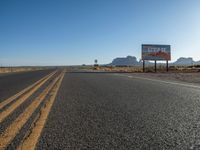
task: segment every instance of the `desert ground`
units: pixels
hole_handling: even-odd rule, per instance
[[[0,67],[0,73],[7,73],[22,72],[33,71],[45,69],[44,67]]]
[[[154,67],[150,66],[152,67],[145,68],[145,74],[143,71],[142,67],[108,67],[102,66],[104,67],[98,66],[100,67],[90,67],[88,70],[92,71],[90,70],[101,72],[109,72],[124,73],[128,73],[131,75],[145,77],[155,79],[167,80],[172,81],[186,82],[189,83],[200,84],[200,67],[186,67],[180,66],[178,67],[170,66],[168,71],[167,73],[164,67],[162,67],[158,66],[156,74],[154,71]],[[86,70],[88,69],[83,68]]]

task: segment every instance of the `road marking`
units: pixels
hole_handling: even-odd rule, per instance
[[[55,72],[51,73],[41,79],[30,86],[24,89],[18,93],[11,97],[7,99],[2,101],[0,104],[0,109],[1,109],[13,101],[18,98],[25,93],[35,86],[39,84],[41,82],[47,78],[49,77],[47,76],[49,76],[54,73]]]
[[[17,108],[24,102],[35,92],[48,80],[56,73],[52,74],[40,83],[37,85],[27,93],[24,95],[10,106],[4,111],[0,113],[0,123],[8,116]]]
[[[139,77],[127,75],[114,74],[118,76],[119,76],[132,78],[146,80],[157,82],[159,82],[167,84],[171,84],[176,85],[183,86],[187,87],[200,89],[200,86],[196,85],[181,83],[175,82],[167,81],[156,79],[152,79],[144,77]]]
[[[27,136],[23,142],[19,145],[18,150],[25,150],[29,149],[30,150],[34,150],[38,141],[42,131],[44,127],[50,111],[54,102],[56,98],[57,93],[59,89],[65,74],[66,73],[62,73],[62,76],[59,81],[54,88],[51,94],[53,94],[52,95],[48,101],[47,101],[45,105],[42,109],[39,117],[37,121],[35,123],[34,121],[34,126],[31,131],[29,135],[27,135]]]
[[[13,123],[9,126],[8,127],[0,136],[0,149],[5,149],[8,145],[14,138],[24,125],[31,116],[33,113],[45,98],[47,95],[51,90],[54,86],[61,76],[60,74],[59,76],[55,78],[53,82],[49,85],[47,87],[30,105],[26,108],[22,114],[15,119]]]

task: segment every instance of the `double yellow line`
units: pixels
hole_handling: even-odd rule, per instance
[[[0,108],[3,108],[4,107],[13,101],[16,100],[13,104],[4,111],[0,113],[0,123],[9,115],[24,102],[35,92],[48,80],[57,72],[54,72],[49,75],[48,75],[34,84],[24,90],[23,91],[8,99],[3,101],[4,102],[0,103]]]
[[[53,81],[40,93],[38,97],[34,99],[32,103],[13,121],[0,136],[0,149],[4,149],[9,145],[7,144],[11,143],[15,136],[19,133],[22,128],[26,123],[31,116],[43,101],[45,100],[45,104],[40,111],[39,115],[35,118],[32,124],[31,132],[28,132],[19,146],[18,149],[25,149],[23,150],[31,149],[35,149],[35,147],[39,138],[46,121],[47,118],[57,94],[59,88],[63,79],[65,73],[63,72],[53,79]],[[12,97],[19,97],[19,99],[13,103],[4,111],[0,114],[0,120],[1,122],[10,114],[17,108],[30,96],[48,80],[54,75],[57,73],[55,72],[54,72],[49,75],[45,77],[33,85],[27,88],[29,90],[25,90],[25,92],[19,92],[24,94],[22,94],[22,96],[17,95]],[[50,94],[50,98],[46,100],[48,94]],[[11,101],[14,101],[9,99],[14,99],[12,98],[8,99]]]

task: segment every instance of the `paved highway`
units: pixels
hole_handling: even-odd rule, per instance
[[[123,74],[89,73],[66,73],[58,95],[38,144],[38,149],[125,149],[194,149],[198,147],[200,139],[200,89],[156,81],[134,78],[130,78],[130,75]]]
[[[139,77],[139,75],[108,73],[97,73],[71,72],[67,71],[63,77],[58,72],[52,75],[52,79],[43,87],[47,87],[55,78],[61,76],[54,82],[59,84],[56,86],[57,92],[53,92],[52,96],[56,94],[55,101],[52,101],[52,107],[49,107],[49,111],[42,111],[38,110],[42,115],[38,117],[34,126],[30,126],[26,125],[27,130],[32,131],[26,136],[27,132],[16,131],[17,136],[8,142],[7,149],[12,149],[16,148],[23,149],[23,145],[34,143],[36,149],[108,149],[172,149],[200,149],[200,87],[189,85],[185,83],[176,83],[157,80],[150,80],[146,78]],[[0,138],[4,137],[4,133],[7,127],[12,121],[5,120],[0,124],[2,128]],[[29,119],[31,123],[35,119]],[[43,125],[37,126],[38,122]],[[26,137],[24,141],[23,135]],[[48,107],[48,103],[45,105]]]
[[[49,71],[45,70],[38,73],[32,72],[33,76],[37,75],[39,79],[34,82],[23,89],[18,91],[13,95],[6,99],[2,99],[0,103],[0,150],[9,149],[17,149],[30,150],[35,149],[38,140],[40,136],[45,123],[55,99],[56,96],[65,74],[65,71],[57,70],[53,70]],[[23,73],[18,76],[16,74],[10,75],[10,79],[16,78],[16,83],[19,84],[18,80],[21,79],[24,84],[28,81],[24,82],[23,79],[27,77],[30,73]],[[4,82],[7,76],[2,76]],[[12,86],[18,86],[15,84],[9,84]],[[47,74],[44,76],[40,74]],[[33,80],[30,77],[29,80]]]
[[[53,70],[40,70],[38,71],[24,72],[14,73],[4,74],[0,74],[0,102],[5,99],[23,89],[31,84],[35,82],[46,75],[52,71]]]

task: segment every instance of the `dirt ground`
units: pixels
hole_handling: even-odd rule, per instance
[[[138,75],[142,77],[152,78],[159,79],[167,80],[172,81],[178,81],[190,83],[200,84],[200,68],[183,68],[179,67],[171,69],[170,67],[169,72],[166,72],[165,68],[159,69],[159,67],[157,73],[154,72],[154,68],[146,68],[146,73],[143,73],[143,71],[141,67],[99,67],[96,69],[92,68],[95,70],[102,71],[119,72],[124,72],[133,74]]]
[[[179,81],[183,82],[192,83],[199,84],[200,86],[200,72],[186,73],[182,73],[178,72],[180,73],[170,72],[172,73],[168,72],[170,73],[131,73],[134,74],[139,75],[141,77],[146,77],[156,79],[160,79],[172,81]]]
[[[3,67],[1,68],[0,69],[0,73],[6,73],[19,72],[29,71],[40,70],[40,68],[25,67]]]

